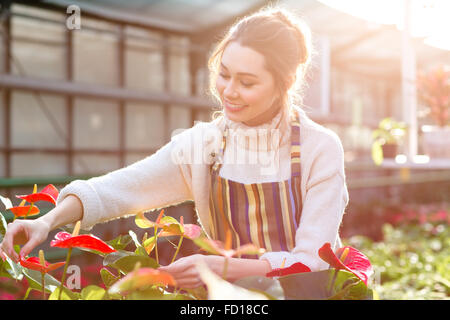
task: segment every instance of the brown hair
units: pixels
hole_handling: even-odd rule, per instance
[[[276,102],[282,107],[289,108],[291,102],[295,100],[301,101],[301,97],[298,93],[301,89],[305,72],[310,61],[312,48],[310,31],[308,27],[300,18],[295,16],[289,10],[268,6],[249,16],[244,17],[232,26],[221,41],[215,47],[208,61],[208,66],[210,74],[209,89],[210,94],[220,102],[219,95],[216,88],[216,84],[223,52],[230,42],[237,42],[241,45],[257,51],[265,57],[266,68],[273,76],[280,98]]]

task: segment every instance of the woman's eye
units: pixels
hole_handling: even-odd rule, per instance
[[[227,79],[229,78],[229,76],[221,73],[219,74],[222,78]]]
[[[253,83],[247,83],[241,82],[241,84],[245,87],[249,87],[253,86]]]

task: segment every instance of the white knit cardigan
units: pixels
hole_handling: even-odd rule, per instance
[[[210,219],[209,213],[210,167],[213,155],[219,153],[222,134],[225,124],[232,129],[249,129],[250,127],[222,118],[206,123],[198,123],[193,127],[174,136],[171,141],[150,156],[126,167],[88,180],[75,180],[62,189],[57,200],[57,205],[69,194],[77,196],[83,204],[82,228],[88,230],[94,225],[114,219],[181,203],[190,200],[194,201],[199,223],[206,234],[209,234]],[[344,153],[340,139],[334,132],[312,121],[301,108],[293,106],[294,112],[298,112],[300,120],[301,168],[301,192],[303,207],[301,218],[295,237],[295,248],[290,252],[266,252],[260,259],[267,259],[273,268],[279,268],[284,260],[286,267],[296,262],[301,262],[315,271],[326,269],[328,265],[318,257],[318,249],[327,241],[335,248],[340,245],[338,231],[344,211],[348,203],[348,193],[345,180]],[[252,136],[246,145],[228,138],[224,159],[231,150],[240,155],[256,152],[256,156],[273,151],[270,155],[278,170],[262,171],[261,165],[250,163],[225,162],[219,172],[222,177],[243,183],[265,182],[287,180],[290,176],[290,126],[284,124],[279,113],[270,123],[261,125],[255,129],[280,129],[281,133],[278,146],[267,150],[251,150]],[[240,130],[232,130],[235,134],[239,134]]]

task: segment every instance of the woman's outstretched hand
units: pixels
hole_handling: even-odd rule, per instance
[[[19,256],[14,249],[14,245],[23,245],[20,251],[20,256],[23,257],[27,256],[35,247],[46,240],[50,231],[50,227],[46,222],[39,219],[34,220],[16,220],[9,224],[3,240],[0,246],[0,256],[4,261],[5,257],[5,254],[10,257],[13,261],[18,262],[19,260]]]
[[[203,285],[200,275],[197,269],[197,265],[199,261],[203,261],[211,270],[217,274],[221,275],[223,271],[224,263],[224,258],[220,256],[196,254],[181,258],[167,266],[162,266],[158,269],[169,273],[176,279],[177,287],[186,288],[195,288]]]
[[[20,256],[25,257],[38,245],[46,240],[50,231],[67,224],[75,222],[82,219],[83,215],[83,207],[81,202],[76,196],[68,195],[63,201],[46,214],[34,220],[17,220],[8,224],[6,233],[0,247],[0,258],[5,259],[7,254],[14,262],[19,262],[19,256],[14,249],[14,245],[23,245],[20,251]]]
[[[232,282],[244,277],[255,275],[264,276],[271,270],[270,263],[266,260],[235,258],[229,258],[227,267],[225,264],[225,258],[217,255],[209,255],[195,254],[190,256],[184,257],[167,266],[163,266],[158,269],[169,273],[175,278],[178,287],[185,288],[195,288],[204,284],[197,269],[198,262],[201,261],[205,263],[211,271],[222,277],[224,273],[224,269],[226,266],[226,279]]]

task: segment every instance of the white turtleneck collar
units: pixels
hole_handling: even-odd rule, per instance
[[[224,113],[224,123],[228,131],[229,136],[226,143],[233,143],[229,140],[234,140],[235,137],[244,134],[247,138],[247,144],[243,146],[244,140],[236,139],[234,142],[239,144],[239,147],[253,151],[262,151],[255,148],[259,145],[259,139],[266,138],[273,143],[272,138],[272,134],[278,134],[277,143],[275,147],[276,149],[290,142],[290,123],[283,110],[280,110],[270,121],[256,126],[250,126],[243,123],[231,120]],[[270,143],[265,151],[269,151],[272,149]]]

